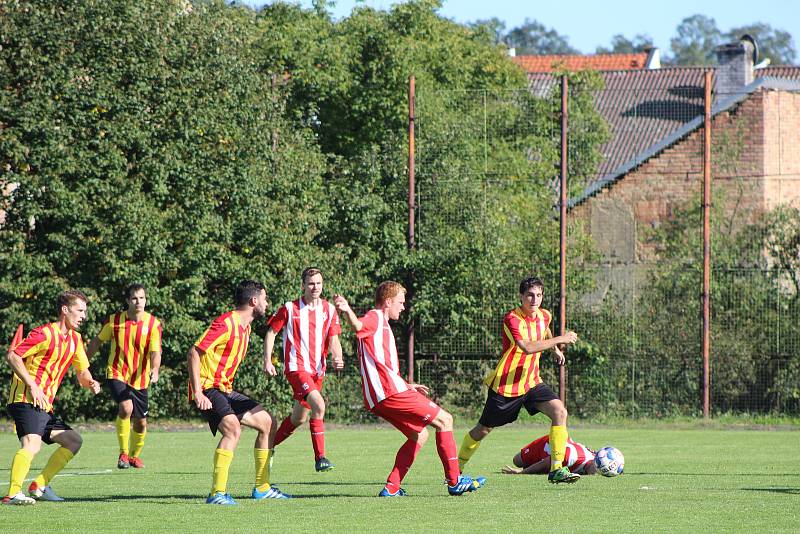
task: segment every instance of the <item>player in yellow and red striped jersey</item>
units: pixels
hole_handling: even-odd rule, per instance
[[[558,345],[576,343],[578,337],[573,331],[554,338],[550,329],[552,316],[550,312],[540,308],[543,297],[543,283],[537,277],[523,279],[519,286],[520,306],[507,313],[503,321],[503,353],[495,369],[483,380],[489,388],[486,402],[478,424],[466,434],[459,451],[459,462],[462,467],[467,463],[479,446],[481,441],[496,427],[505,425],[516,420],[523,405],[530,414],[541,412],[550,418],[552,423],[549,438],[552,449],[549,481],[555,483],[576,481],[581,477],[563,466],[564,455],[568,436],[566,424],[568,414],[564,405],[550,387],[543,383],[539,374],[539,360],[542,351],[553,349],[558,365],[564,365],[565,359]]]
[[[250,427],[258,431],[254,449],[255,471],[255,485],[251,494],[254,499],[289,498],[270,484],[270,457],[274,442],[276,427],[274,417],[257,402],[233,389],[233,381],[238,368],[247,353],[252,321],[265,315],[268,304],[266,292],[262,284],[252,281],[241,281],[236,289],[235,296],[236,309],[220,315],[190,349],[188,355],[188,364],[190,383],[190,395],[215,436],[219,429],[222,435],[214,455],[212,489],[206,503],[228,505],[237,504],[226,491],[229,468],[241,434],[241,424]]]
[[[81,291],[71,290],[59,294],[56,304],[59,315],[58,321],[35,328],[22,342],[8,352],[7,359],[13,370],[12,380],[7,409],[14,422],[21,447],[12,459],[9,490],[2,503],[16,505],[34,504],[36,500],[62,501],[48,484],[65,466],[81,448],[82,437],[53,412],[53,405],[58,388],[70,366],[74,367],[81,386],[90,389],[96,394],[100,392],[100,384],[92,378],[81,336],[77,331],[86,316],[87,298]],[[28,487],[29,497],[20,490],[34,457],[40,451],[42,442],[49,444],[56,443],[61,446],[53,453],[42,471]]]
[[[111,342],[106,373],[106,385],[118,407],[118,415],[115,422],[120,451],[116,466],[121,469],[145,467],[140,457],[147,433],[148,391],[149,384],[158,381],[161,356],[162,325],[158,318],[145,311],[147,300],[146,288],[140,284],[132,284],[124,291],[127,310],[113,314],[104,323],[99,334],[89,344],[87,355],[90,359],[104,342]],[[134,431],[131,437],[131,425]]]

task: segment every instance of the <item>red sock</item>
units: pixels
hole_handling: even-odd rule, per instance
[[[276,435],[273,447],[278,445],[286,439],[293,433],[296,428],[293,424],[289,415],[282,422],[276,434]]]
[[[436,445],[438,453],[444,468],[445,476],[449,485],[453,485],[457,483],[459,478],[460,472],[456,447],[452,431],[442,431],[436,433]]]
[[[318,460],[325,455],[324,438],[324,423],[323,419],[315,419],[311,418],[309,423],[311,434],[312,444],[315,456],[315,460]]]
[[[404,477],[407,473],[414,461],[417,454],[420,449],[420,445],[415,441],[409,439],[401,446],[397,453],[394,467],[387,480],[386,488],[393,493],[400,489],[400,485]]]

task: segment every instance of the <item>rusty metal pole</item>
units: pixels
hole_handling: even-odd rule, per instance
[[[412,74],[409,79],[409,91],[408,95],[409,105],[408,128],[409,147],[408,162],[408,246],[410,250],[414,250],[415,246],[415,130],[415,78]],[[407,374],[409,382],[414,382],[414,343],[415,339],[414,334],[415,326],[413,317],[411,317],[407,330],[407,357],[408,367]]]
[[[568,154],[568,77],[564,74],[561,79],[561,156],[560,179],[560,299],[559,310],[560,314],[559,335],[563,335],[566,331],[566,260],[567,238],[567,182],[568,164],[567,160]],[[566,404],[566,369],[563,364],[559,369],[559,396],[561,401]]]
[[[711,194],[711,107],[712,71],[705,71],[704,112],[703,173],[703,277],[702,304],[703,309],[702,332],[703,384],[703,418],[709,418],[710,406],[710,303],[710,273],[711,269],[710,258],[711,254],[710,211],[712,199]]]

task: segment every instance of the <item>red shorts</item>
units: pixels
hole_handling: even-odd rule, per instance
[[[299,401],[304,408],[310,409],[310,405],[305,400],[308,394],[313,391],[318,391],[321,393],[324,375],[310,374],[304,371],[294,371],[286,373],[286,377],[293,390],[293,398]]]
[[[438,414],[441,408],[427,397],[415,390],[411,389],[388,397],[373,407],[370,411],[388,422],[408,437],[415,435],[432,422]]]

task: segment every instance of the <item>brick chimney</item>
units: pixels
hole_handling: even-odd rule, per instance
[[[715,50],[717,57],[718,66],[715,73],[716,79],[715,92],[721,96],[738,92],[745,86],[753,82],[754,78],[753,69],[757,53],[757,46],[753,38],[748,35],[743,35],[738,42],[730,43],[718,46]]]

